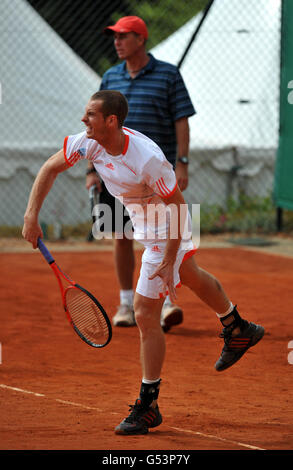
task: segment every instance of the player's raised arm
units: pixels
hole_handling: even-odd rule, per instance
[[[38,221],[39,212],[46,197],[52,187],[57,175],[70,167],[64,158],[63,148],[48,159],[41,168],[33,184],[24,216],[24,224],[22,232],[23,237],[29,242],[32,243],[33,248],[37,248],[37,243],[38,237],[42,237],[42,231]]]

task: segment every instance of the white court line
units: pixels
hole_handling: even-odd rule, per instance
[[[175,427],[169,426],[170,428],[180,432],[188,433],[198,435],[209,439],[218,440],[239,446],[248,448],[252,450],[267,450],[265,449],[261,448],[247,444],[227,439],[217,436],[194,431],[190,430],[183,429]]]
[[[173,429],[179,432],[187,433],[214,440],[217,440],[247,448],[253,450],[267,450],[262,448],[261,448],[247,444],[227,439],[217,436],[209,434],[201,433],[201,432],[184,429],[170,426],[166,425],[171,429]],[[4,384],[0,384],[1,388],[10,390],[22,393],[29,394],[33,395],[37,397],[44,397],[50,399],[50,398],[43,394],[38,393],[10,386]],[[105,412],[102,409],[94,407],[87,406],[82,404],[68,401],[59,399],[52,399],[56,402],[72,406],[93,410],[100,412]],[[119,413],[114,412],[110,412],[110,414],[116,415]]]
[[[41,397],[45,397],[45,395],[43,394],[37,393],[30,391],[29,391],[14,387],[5,385],[6,384],[0,384],[0,387],[3,388],[8,389],[19,392],[27,394],[31,394],[35,396]]]
[[[80,407],[91,410],[95,410],[101,412],[104,410],[94,407],[92,407],[84,405],[77,403],[72,402],[59,399],[55,399],[55,401],[60,403],[73,406]]]
[[[73,406],[74,406],[86,409],[93,410],[100,412],[104,412],[104,410],[100,409],[100,408],[87,406],[79,403],[76,403],[69,401],[59,399],[55,399],[47,396],[44,394],[42,394],[22,389],[15,387],[9,386],[4,384],[0,384],[0,388],[8,389],[13,391],[20,392],[25,394],[29,394],[33,395],[37,397],[44,397],[48,399],[51,399],[57,402],[68,405]],[[114,412],[110,412],[110,414],[119,414],[115,412]]]
[[[93,410],[101,412],[105,412],[105,410],[96,407],[92,407],[88,406],[78,403],[67,401],[59,399],[53,399],[57,402],[68,405],[79,407],[91,410]],[[118,415],[118,413],[114,412],[108,412],[113,415]]]

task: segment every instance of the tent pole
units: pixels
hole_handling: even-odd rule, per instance
[[[196,29],[191,38],[177,66],[179,70],[188,52],[198,33],[202,25],[205,20],[212,5],[214,1],[215,0],[210,0],[210,1],[207,5],[204,10],[204,12],[199,24]]]

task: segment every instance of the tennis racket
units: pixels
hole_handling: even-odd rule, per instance
[[[89,189],[89,196],[91,212],[93,224],[96,222],[96,218],[94,214],[93,213],[94,208],[97,203],[96,193],[97,193],[96,189],[96,185],[92,185]],[[94,240],[92,229],[91,229],[88,235],[87,240],[88,241],[90,242]]]
[[[38,238],[38,247],[47,262],[51,267],[57,279],[61,292],[63,305],[69,322],[79,337],[89,345],[96,348],[100,348],[106,346],[110,341],[112,337],[112,329],[110,321],[104,309],[98,301],[92,294],[69,278],[59,267],[56,263],[54,259],[42,240]],[[68,282],[70,286],[64,287],[62,279]]]

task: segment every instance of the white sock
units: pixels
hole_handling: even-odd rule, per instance
[[[126,305],[133,306],[133,298],[134,294],[132,289],[128,290],[120,290],[120,305]]]
[[[150,380],[143,378],[142,381],[143,383],[151,385],[149,384],[152,384],[157,382],[161,379],[159,378],[154,380]]]
[[[215,314],[219,317],[217,318],[222,318],[226,316],[232,312],[234,308],[234,304],[233,306],[232,302],[230,302],[230,306],[227,311],[221,314],[217,313]]]

